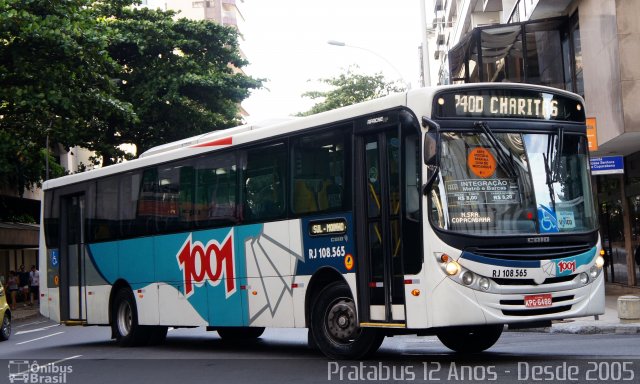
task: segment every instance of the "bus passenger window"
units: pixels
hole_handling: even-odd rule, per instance
[[[140,192],[139,188],[141,177],[140,171],[120,175],[119,202],[119,209],[120,229],[122,238],[128,238],[140,235],[144,235],[144,228],[139,228],[136,219],[136,209]]]
[[[299,214],[337,210],[343,209],[344,203],[343,185],[345,164],[344,145],[344,134],[339,130],[301,137],[293,141],[293,191],[292,202],[293,212]]]
[[[237,181],[236,177],[237,173],[236,160],[235,153],[212,156],[208,156],[201,158],[196,161],[195,192],[194,215],[194,219],[196,226],[200,227],[220,225],[229,225],[236,222]]]
[[[287,173],[286,163],[287,153],[285,144],[277,144],[269,146],[253,149],[246,151],[246,164],[244,168],[243,177],[244,196],[243,213],[244,218],[251,221],[273,219],[284,217],[285,211],[285,194],[286,190],[285,181]]]
[[[92,241],[108,241],[117,239],[119,234],[118,223],[118,210],[113,208],[118,206],[118,177],[110,177],[97,181],[96,196],[96,208],[95,217],[92,221],[90,237]]]

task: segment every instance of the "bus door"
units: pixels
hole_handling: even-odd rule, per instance
[[[61,197],[61,221],[60,264],[60,312],[62,321],[86,321],[85,272],[85,231],[84,227],[85,211],[85,194]]]
[[[401,145],[399,123],[384,128],[356,130],[355,193],[355,203],[358,251],[357,256],[360,323],[373,327],[377,323],[405,324],[405,316],[404,305],[405,301],[402,257],[401,202]]]

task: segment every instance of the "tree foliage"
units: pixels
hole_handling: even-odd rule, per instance
[[[116,146],[128,143],[135,144],[139,154],[154,146],[210,131],[238,125],[238,104],[249,95],[249,89],[261,87],[261,81],[247,76],[236,70],[247,64],[239,54],[237,30],[209,22],[183,19],[174,20],[174,13],[143,8],[139,9],[121,6],[109,8],[110,26],[115,32],[115,38],[109,46],[109,53],[119,64],[120,70],[114,77],[118,79],[119,97],[132,105],[138,119],[133,122],[102,124],[96,127],[102,139],[92,148],[102,155],[107,162],[116,160],[122,156]]]
[[[127,155],[118,147],[123,144],[136,144],[139,153],[154,145],[237,124],[238,103],[247,97],[250,89],[260,87],[262,82],[234,70],[247,64],[239,54],[236,30],[203,21],[175,20],[171,12],[131,7],[135,0],[0,0],[0,183],[14,187],[19,194],[27,187],[39,184],[45,173],[44,164],[49,152],[45,148],[46,141],[67,147],[80,146],[95,151],[108,164],[119,161]],[[52,177],[62,173],[59,167],[52,167]]]
[[[301,96],[310,98],[314,100],[319,100],[309,111],[298,113],[298,116],[306,116],[382,97],[390,94],[404,91],[405,86],[397,83],[385,81],[384,76],[380,73],[369,75],[359,73],[359,67],[353,64],[337,77],[318,79],[320,83],[328,85],[331,89],[324,91],[312,91],[306,92]]]
[[[14,186],[17,192],[40,181],[45,171],[43,165],[48,152],[43,150],[48,135],[52,141],[68,147],[86,142],[92,135],[86,130],[87,122],[94,119],[130,120],[134,117],[131,106],[114,96],[115,87],[109,75],[115,70],[116,62],[109,57],[107,50],[109,35],[108,27],[94,15],[90,0],[0,0],[0,135],[8,139],[0,150],[0,180],[3,184]]]

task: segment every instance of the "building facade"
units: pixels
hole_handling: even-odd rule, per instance
[[[590,131],[590,152],[592,159],[592,182],[600,213],[600,235],[608,257],[607,281],[632,286],[640,285],[640,147],[640,61],[640,1],[632,0],[433,0],[427,29],[433,62],[431,74],[440,84],[506,81],[539,84],[572,91],[585,98]],[[612,166],[596,169],[594,165],[597,160]]]
[[[215,22],[222,25],[235,27],[240,30],[243,23],[244,19],[238,5],[244,2],[244,0],[218,0],[196,1],[174,0],[144,0],[141,5],[152,8],[159,8],[165,10],[172,10],[178,12],[178,17],[182,17],[194,20],[207,20]]]

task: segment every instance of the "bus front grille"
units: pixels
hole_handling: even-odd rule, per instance
[[[569,244],[547,245],[540,245],[532,246],[527,244],[522,246],[512,245],[484,247],[467,247],[465,251],[481,256],[494,259],[505,260],[546,260],[570,257],[582,254],[591,250],[593,245],[582,243],[578,244],[574,243]]]
[[[572,305],[563,306],[533,309],[515,310],[502,310],[502,313],[506,316],[535,316],[551,314],[559,313],[568,311],[572,308]]]
[[[492,279],[499,285],[508,286],[512,286],[541,285],[536,283],[531,279],[518,279],[496,278]],[[554,284],[566,282],[571,281],[576,278],[577,275],[567,275],[569,276],[554,277],[545,279],[542,285]]]

